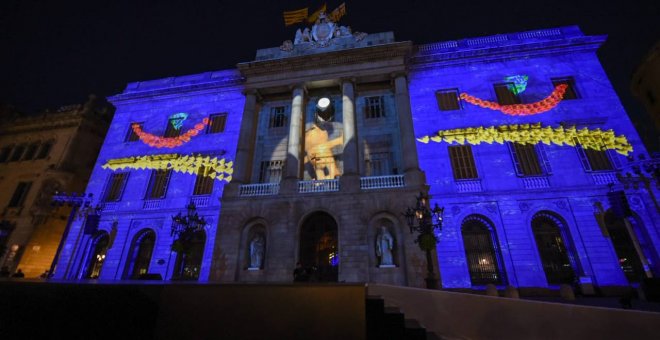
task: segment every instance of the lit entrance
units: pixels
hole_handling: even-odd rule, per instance
[[[316,267],[316,270],[310,273],[310,281],[333,282],[338,282],[338,273],[339,257],[337,237],[337,226],[335,221],[329,214],[322,212],[317,212],[308,217],[302,226],[300,238],[299,251],[299,260],[305,268],[311,268]]]

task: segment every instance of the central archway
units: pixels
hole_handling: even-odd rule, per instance
[[[305,268],[311,268],[316,267],[315,273],[310,273],[310,281],[316,280],[323,282],[338,282],[338,276],[339,257],[338,244],[338,238],[337,225],[333,217],[324,212],[317,212],[310,215],[303,223],[301,229],[299,245],[299,260]]]

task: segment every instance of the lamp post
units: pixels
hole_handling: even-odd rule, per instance
[[[185,268],[187,256],[190,254],[195,237],[199,233],[204,230],[205,226],[208,224],[206,220],[198,215],[195,204],[191,201],[186,207],[187,211],[185,216],[180,212],[176,215],[172,217],[171,236],[176,237],[172,245],[172,250],[178,253],[182,260],[177,262],[178,267],[175,274],[180,278],[184,275],[183,270]]]
[[[419,246],[421,250],[425,251],[427,263],[427,277],[425,278],[427,289],[438,289],[437,280],[434,273],[433,266],[432,251],[435,247],[438,241],[434,231],[442,229],[444,207],[438,207],[437,202],[433,208],[429,208],[429,198],[427,194],[420,192],[420,195],[416,197],[416,204],[414,208],[408,207],[403,214],[410,229],[411,234],[417,231],[418,235],[415,241]]]

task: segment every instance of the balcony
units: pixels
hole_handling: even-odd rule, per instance
[[[455,181],[456,187],[457,192],[462,193],[479,192],[483,191],[480,179],[470,179],[468,180],[457,180]]]
[[[239,186],[239,196],[242,197],[265,196],[278,194],[280,185],[277,183],[256,183],[254,184],[244,184]]]
[[[617,184],[618,182],[615,172],[595,172],[591,174],[595,185],[609,185],[610,183]]]
[[[539,189],[548,188],[550,187],[549,183],[548,178],[547,176],[539,176],[535,177],[523,177],[522,179],[525,189]]]
[[[105,202],[101,204],[101,207],[102,211],[113,211],[117,210],[118,204],[120,203],[116,202]]]
[[[388,188],[405,187],[404,175],[390,175],[388,176],[380,176],[360,177],[360,187],[362,190],[379,189]]]
[[[161,208],[163,200],[159,199],[154,199],[150,200],[145,200],[143,205],[143,209],[146,210],[150,210],[157,209]]]
[[[301,193],[331,192],[339,191],[339,179],[329,179],[325,180],[316,180],[298,181],[298,192]]]
[[[197,207],[206,207],[209,205],[210,201],[210,196],[206,195],[204,196],[193,196],[191,199],[191,200],[195,205]]]

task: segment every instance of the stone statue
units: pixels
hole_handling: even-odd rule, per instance
[[[301,41],[304,42],[310,42],[311,40],[311,36],[310,29],[306,27],[302,32]]]
[[[385,226],[381,226],[377,234],[376,239],[376,254],[380,259],[380,266],[394,266],[393,259],[394,239]]]
[[[256,234],[252,239],[249,246],[250,254],[250,268],[261,268],[263,263],[264,256],[264,252],[265,240],[261,234]]]
[[[302,32],[300,28],[298,28],[296,32],[293,44],[295,45],[299,44],[303,41],[303,37]]]

